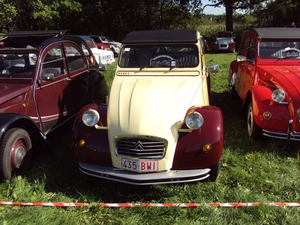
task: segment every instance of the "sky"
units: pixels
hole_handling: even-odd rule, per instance
[[[220,15],[225,14],[225,7],[221,6],[223,7],[212,7],[209,6],[205,7],[205,8],[203,13],[206,14],[211,14]],[[202,2],[203,6],[207,4],[211,4],[213,3],[208,0],[202,0]]]

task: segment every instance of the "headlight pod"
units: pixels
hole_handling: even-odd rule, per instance
[[[90,110],[85,111],[82,116],[82,120],[85,125],[90,127],[95,126],[98,122],[100,118],[99,114],[96,110],[92,109],[88,109]]]
[[[197,112],[193,112],[191,113],[187,116],[185,121],[186,125],[189,129],[195,130],[200,128],[200,126],[201,128],[204,122],[204,120],[201,114]]]
[[[276,103],[282,102],[285,98],[285,93],[284,91],[280,89],[277,89],[272,92],[272,97],[273,101],[278,102]]]

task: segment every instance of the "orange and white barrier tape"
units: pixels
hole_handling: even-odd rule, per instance
[[[298,203],[97,203],[93,204],[85,203],[58,203],[36,202],[30,203],[22,202],[18,202],[0,201],[0,205],[4,205],[25,206],[41,206],[64,207],[76,207],[92,205],[112,208],[125,207],[134,207],[138,206],[145,207],[181,207],[185,208],[190,207],[199,207],[203,206],[214,207],[236,207],[257,206],[261,205],[274,206],[300,207],[300,202]]]

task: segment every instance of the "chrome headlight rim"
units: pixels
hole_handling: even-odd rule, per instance
[[[82,120],[85,125],[89,127],[93,127],[94,126],[98,123],[100,119],[100,115],[99,114],[96,110],[92,109],[90,109],[86,111],[82,114]]]
[[[285,92],[281,89],[275,89],[272,93],[272,99],[273,101],[278,103],[282,102],[285,98]]]
[[[192,112],[186,116],[185,123],[188,128],[192,130],[196,130],[202,127],[204,122],[204,118],[203,117],[199,112],[194,111]]]

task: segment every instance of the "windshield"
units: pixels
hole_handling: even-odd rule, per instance
[[[199,59],[198,58],[198,49],[196,45],[189,45],[142,45],[136,45],[132,46],[128,45],[123,47],[119,59],[119,66],[125,68],[135,68],[158,67],[194,67],[198,66]]]
[[[15,75],[17,76],[20,75],[25,75],[29,78],[33,78],[33,75],[35,68],[37,57],[35,53],[23,53],[17,54],[19,53],[16,53],[12,54],[0,54],[0,74],[1,78],[6,77],[4,78],[9,78]]]
[[[272,40],[263,40],[259,42],[259,49],[258,53],[260,58],[267,59],[287,59],[285,58],[292,59],[299,59],[300,57],[300,42],[299,40],[291,41],[286,41],[280,40],[276,41]]]

